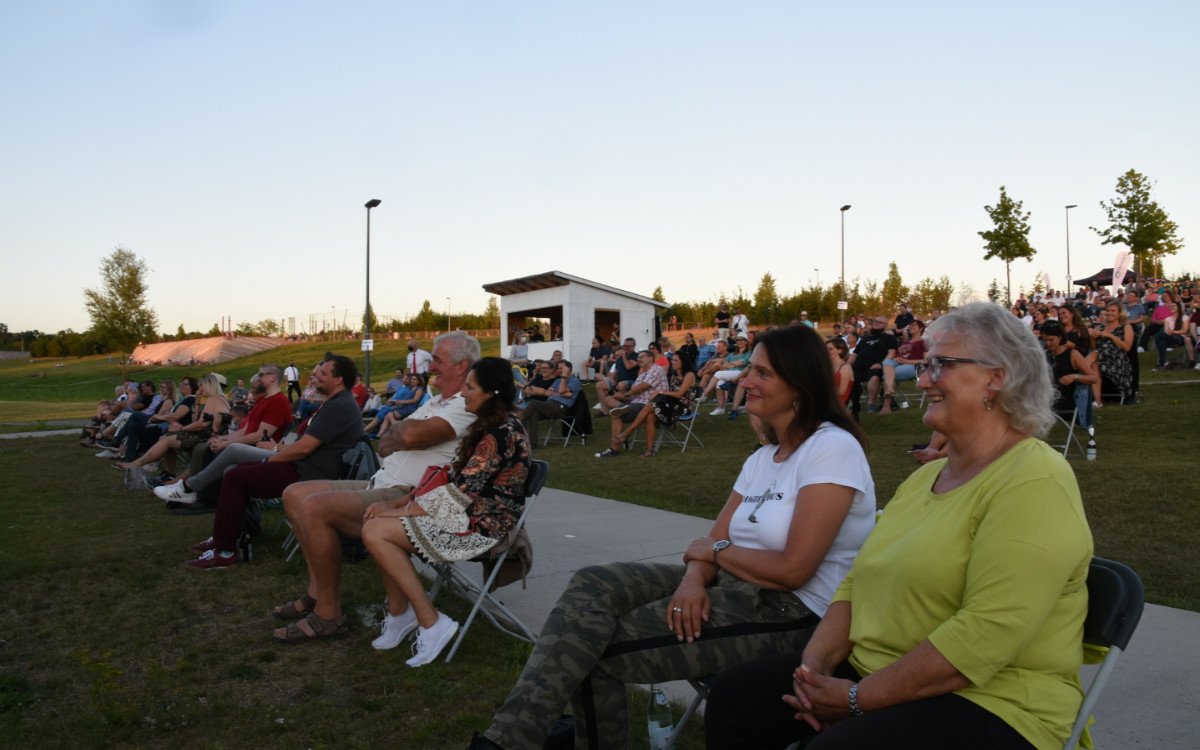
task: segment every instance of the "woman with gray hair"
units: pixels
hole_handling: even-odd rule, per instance
[[[1087,604],[1086,579],[1093,542],[1073,472],[1063,457],[1037,438],[1053,420],[1050,372],[1044,354],[1032,332],[1000,306],[975,302],[941,318],[928,328],[929,357],[918,368],[918,385],[929,397],[924,423],[947,438],[948,454],[921,467],[898,488],[804,651],[744,664],[719,675],[710,693],[705,722],[709,748],[783,747],[799,739],[811,750],[891,746],[933,748],[989,747],[1004,750],[1061,748],[1083,697],[1078,677]]]

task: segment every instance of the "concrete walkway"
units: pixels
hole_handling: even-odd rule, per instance
[[[547,488],[541,495],[528,523],[535,547],[534,565],[525,590],[518,583],[500,590],[502,600],[537,632],[574,570],[587,565],[621,560],[679,561],[689,542],[708,533],[712,522],[694,517]],[[1122,657],[1096,711],[1093,732],[1097,748],[1191,748],[1200,746],[1200,731],[1195,724],[1200,701],[1200,613],[1147,604],[1139,629]],[[686,683],[672,683],[667,689],[673,700],[686,703],[693,693]],[[1095,669],[1088,667],[1083,678],[1086,685]],[[482,619],[471,627],[491,627]]]

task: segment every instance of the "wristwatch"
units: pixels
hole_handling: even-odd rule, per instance
[[[731,545],[730,540],[718,540],[713,546],[713,561],[714,565],[718,565],[717,557],[720,551],[725,549]]]

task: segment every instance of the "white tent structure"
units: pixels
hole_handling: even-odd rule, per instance
[[[529,359],[550,359],[554,350],[561,349],[564,357],[575,364],[577,369],[586,360],[594,335],[607,342],[616,329],[621,339],[632,336],[641,350],[658,331],[656,316],[667,304],[650,298],[557,271],[550,271],[530,276],[485,284],[482,289],[500,297],[501,354],[506,357],[517,332],[536,324],[546,338],[545,342],[529,344]],[[563,340],[553,340],[557,325],[562,327]]]

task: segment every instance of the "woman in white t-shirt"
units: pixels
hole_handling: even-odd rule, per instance
[[[876,508],[874,487],[864,451],[865,437],[836,397],[832,375],[820,336],[806,326],[769,331],[758,337],[744,384],[749,412],[760,419],[769,442],[747,460],[709,535],[691,542],[680,565],[657,563],[619,563],[586,567],[575,573],[547,620],[524,671],[485,735],[475,737],[472,748],[541,747],[568,703],[573,704],[578,742],[588,747],[626,747],[628,723],[625,683],[661,682],[709,675],[757,656],[775,654],[790,644],[805,644],[872,527]]]

